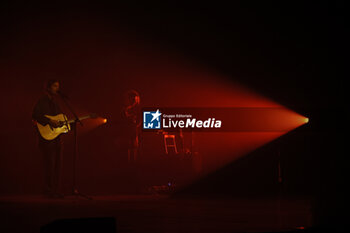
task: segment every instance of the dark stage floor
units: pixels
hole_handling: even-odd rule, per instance
[[[40,226],[57,219],[64,218],[107,217],[115,217],[117,221],[117,232],[150,232],[154,233],[177,232],[256,232],[289,230],[302,226],[306,227],[311,225],[312,219],[309,200],[284,199],[280,201],[276,199],[225,199],[171,198],[164,196],[128,195],[130,196],[94,196],[92,201],[69,197],[62,199],[50,199],[37,196],[22,196],[0,197],[0,211],[1,217],[0,232],[5,233],[17,232],[26,233],[39,232]]]

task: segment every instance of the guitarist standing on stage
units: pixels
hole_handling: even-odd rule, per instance
[[[38,142],[39,148],[42,154],[43,158],[44,165],[45,183],[45,195],[52,198],[61,198],[64,196],[59,193],[59,189],[61,168],[61,143],[60,136],[52,140],[46,140],[40,136],[39,132],[38,135],[39,135]],[[44,115],[49,115],[54,116],[58,114],[63,113],[60,108],[55,99],[57,98],[59,89],[59,81],[52,79],[53,80],[48,80],[45,86],[45,95],[40,98],[34,107],[32,116],[33,120],[43,125],[51,124],[50,125],[55,128],[60,126],[58,121],[49,119]]]

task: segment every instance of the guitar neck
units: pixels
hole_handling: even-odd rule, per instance
[[[85,116],[77,118],[80,120],[78,121],[84,120],[92,117],[89,115],[87,115]],[[73,119],[71,120],[69,120],[68,123],[70,124],[75,122],[77,120]]]

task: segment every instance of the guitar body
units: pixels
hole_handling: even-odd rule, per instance
[[[60,123],[63,125],[60,127],[54,128],[49,124],[48,124],[44,126],[39,123],[37,123],[37,127],[40,134],[44,139],[48,140],[52,140],[59,136],[60,134],[69,132],[71,129],[70,125],[67,118],[64,114],[59,114],[55,116],[52,116],[46,115],[44,116],[50,119],[60,121]]]

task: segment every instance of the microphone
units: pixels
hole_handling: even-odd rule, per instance
[[[69,99],[68,96],[64,94],[64,93],[59,90],[57,92],[62,98]]]

